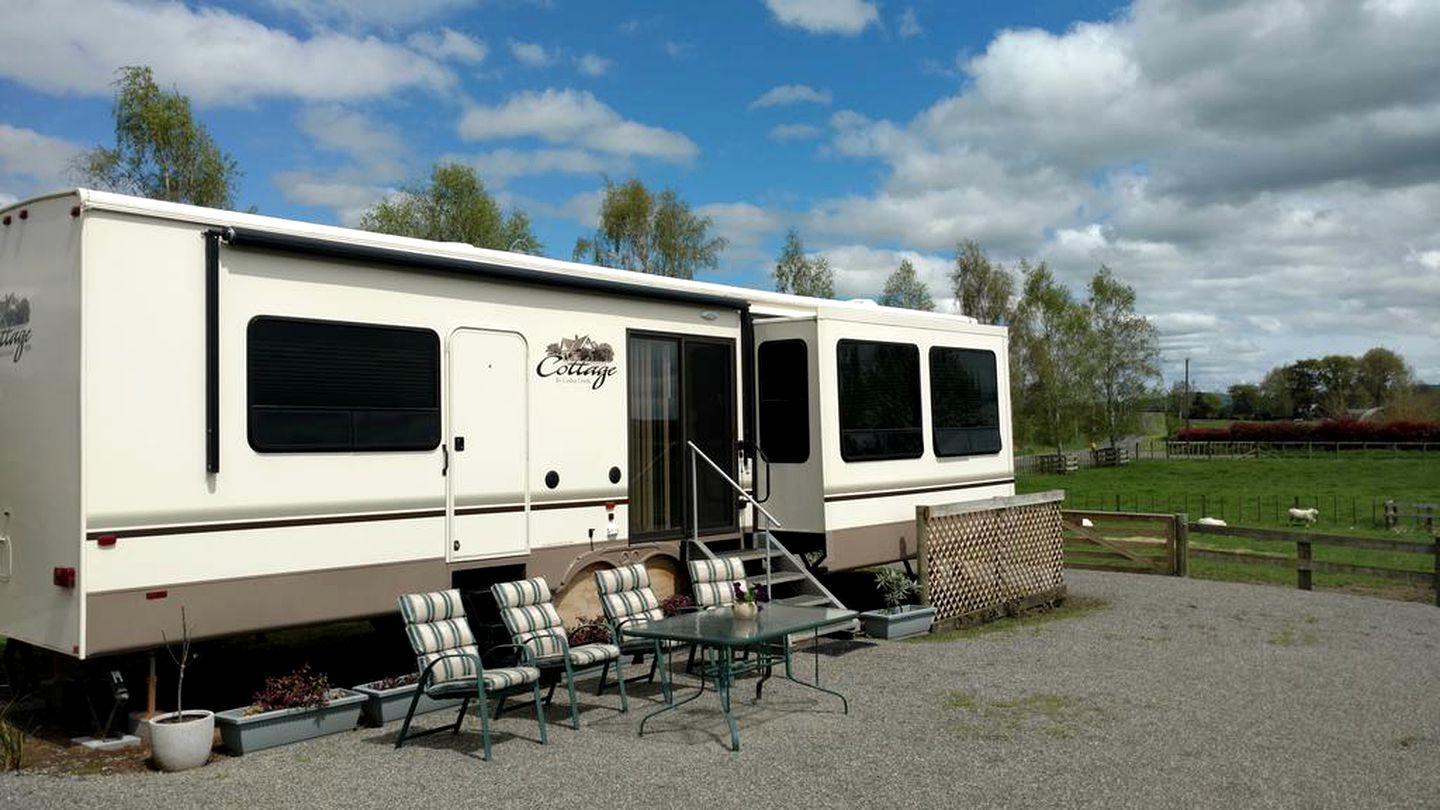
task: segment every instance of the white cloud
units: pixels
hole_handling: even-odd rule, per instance
[[[1440,310],[1440,236],[1432,217],[1440,207],[1440,85],[1440,4],[1238,1],[1221,4],[1137,0],[1125,15],[1059,32],[1003,30],[982,50],[956,59],[965,82],[908,121],[871,120],[848,110],[832,115],[829,155],[880,162],[885,178],[873,192],[820,201],[807,216],[806,233],[941,251],[971,237],[1008,264],[1023,256],[1047,261],[1076,294],[1102,262],[1137,289],[1141,307],[1162,326],[1167,367],[1173,374],[1185,357],[1217,383],[1261,376],[1270,366],[1327,353],[1358,353],[1380,342],[1411,360],[1422,378],[1440,380],[1440,322],[1423,314]]]
[[[331,105],[305,109],[299,117],[300,128],[321,147],[347,155],[363,165],[371,167],[386,179],[392,179],[400,173],[397,167],[404,148],[400,135],[394,127],[358,112]]]
[[[224,10],[209,8],[192,9],[179,3],[135,3],[118,0],[45,0],[43,16],[50,24],[36,24],[36,14],[0,14],[0,75],[45,93],[110,96],[117,65],[151,65],[161,86],[176,86],[198,104],[239,105],[264,97],[296,97],[310,101],[349,100],[384,96],[403,89],[449,90],[455,78],[440,64],[407,48],[372,38],[324,32],[303,39]]]
[[[424,32],[411,35],[407,40],[407,44],[412,48],[438,59],[449,59],[469,64],[480,64],[488,54],[488,47],[486,43],[463,33],[449,28],[443,28],[438,32]]]
[[[747,202],[704,204],[695,209],[698,214],[712,219],[715,233],[728,240],[727,257],[733,261],[757,260],[764,257],[758,248],[766,237],[779,231],[784,225],[783,218],[777,213]]]
[[[0,123],[0,183],[10,188],[15,197],[56,191],[75,184],[69,175],[71,161],[81,151],[81,147],[66,140],[50,137],[29,129]]]
[[[12,194],[0,192],[0,208],[6,207],[13,204],[18,201],[19,198]]]
[[[898,29],[899,35],[903,38],[909,38],[917,36],[923,33],[923,29],[919,23],[916,13],[913,7],[907,7],[902,13],[898,20]]]
[[[837,298],[878,298],[883,290],[885,281],[899,266],[902,261],[908,259],[916,269],[917,277],[929,290],[937,305],[953,297],[949,287],[948,275],[951,263],[948,257],[906,250],[884,250],[856,244],[848,244],[819,251],[829,260],[833,271]]]
[[[602,173],[623,171],[628,167],[627,163],[579,149],[539,149],[531,151],[504,148],[468,156],[454,158],[475,167],[481,178],[488,184],[502,185],[515,177],[546,174],[580,174],[597,175]]]
[[[333,210],[342,224],[353,227],[357,225],[363,213],[393,191],[367,181],[353,172],[342,172],[333,176],[324,176],[311,172],[293,171],[277,173],[272,180],[287,200],[300,204],[320,207]]]
[[[814,103],[824,105],[830,105],[833,99],[832,94],[829,90],[820,90],[804,85],[781,85],[768,90],[749,104],[751,110],[769,107],[805,103]]]
[[[594,77],[603,76],[612,66],[612,61],[592,53],[586,53],[576,58],[576,64],[581,73]]]
[[[296,14],[313,23],[338,23],[362,27],[412,24],[452,11],[479,4],[480,0],[407,0],[403,3],[392,0],[268,0],[269,4],[278,9]]]
[[[856,36],[871,24],[878,22],[878,11],[874,3],[863,0],[765,0],[766,5],[779,22],[785,25],[801,29],[813,34],[835,34],[845,36]]]
[[[627,120],[589,93],[581,91],[548,89],[540,92],[526,91],[512,96],[499,106],[481,106],[472,108],[463,115],[458,127],[461,138],[477,141],[537,137],[549,143],[569,144],[612,155],[646,157],[681,163],[690,162],[698,153],[698,147],[683,134]]]
[[[695,47],[692,43],[673,41],[666,41],[663,45],[663,50],[673,59],[680,59],[691,55],[695,52]]]
[[[555,54],[539,44],[514,40],[508,42],[509,49],[513,57],[524,65],[531,68],[538,68],[550,65],[554,60]]]
[[[815,139],[821,135],[821,131],[818,127],[808,124],[782,124],[772,128],[769,133],[769,137],[773,140],[780,142]]]

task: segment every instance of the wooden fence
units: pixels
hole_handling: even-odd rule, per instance
[[[1185,515],[1064,510],[1062,516],[1064,534],[1065,566],[1072,568],[1181,576],[1188,574],[1188,534]]]
[[[1440,607],[1440,534],[1429,544],[1410,542],[1287,531],[1189,524],[1190,533],[1241,538],[1296,545],[1295,558],[1259,554],[1242,550],[1228,551],[1189,548],[1189,557],[1223,562],[1291,568],[1297,571],[1297,586],[1304,590],[1312,590],[1312,572],[1356,574],[1436,588],[1436,604]],[[1363,566],[1313,560],[1314,545],[1431,555],[1434,561],[1433,573],[1376,566]]]
[[[935,630],[942,630],[985,621],[991,618],[1060,599],[1064,593],[1061,506],[1063,490],[944,505],[917,507],[918,575],[921,603],[936,608]]]

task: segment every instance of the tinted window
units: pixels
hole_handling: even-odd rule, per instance
[[[765,341],[758,349],[759,430],[761,449],[768,460],[775,463],[803,463],[808,460],[810,450],[808,349],[804,340]]]
[[[252,319],[247,333],[249,441],[253,449],[264,452],[427,450],[437,447],[440,439],[440,377],[438,336],[430,330],[267,317]]]
[[[878,460],[919,457],[923,453],[918,350],[915,345],[842,340],[837,348],[841,450],[842,458],[848,461]]]
[[[1001,448],[997,390],[996,358],[994,352],[933,346],[929,352],[934,452],[939,457],[998,453]]]

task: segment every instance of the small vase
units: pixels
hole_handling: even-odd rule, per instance
[[[738,620],[752,620],[756,618],[758,611],[758,607],[756,603],[752,602],[736,602],[733,606],[733,615]]]

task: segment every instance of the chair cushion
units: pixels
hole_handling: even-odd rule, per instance
[[[438,685],[453,681],[474,683],[477,674],[476,663],[478,656],[478,648],[472,644],[467,647],[443,650],[433,653],[417,655],[417,661],[422,673],[434,660],[441,660],[431,671],[431,685]]]
[[[570,651],[570,661],[573,666],[583,667],[601,663],[606,661],[618,659],[620,655],[620,650],[618,646],[611,644],[595,643],[572,647]]]
[[[520,581],[497,584],[491,588],[498,607],[502,609],[549,603],[551,599],[551,592],[545,579],[540,577]]]
[[[629,618],[644,618],[654,620],[663,618],[658,599],[649,587],[641,589],[601,595],[602,607],[608,620],[616,622]]]
[[[423,623],[464,617],[465,611],[458,589],[452,589],[444,591],[404,595],[399,598],[399,604],[404,620],[408,623]]]
[[[705,559],[691,560],[689,564],[694,598],[699,607],[712,607],[732,604],[734,600],[733,583],[746,579],[743,562],[733,557],[724,557],[717,559]]]
[[[487,692],[528,684],[538,681],[540,677],[540,670],[530,666],[522,666],[518,667],[501,668],[486,670],[483,677]]]
[[[594,573],[598,592],[602,595],[638,590],[643,588],[648,590],[651,586],[648,572],[643,564],[636,563],[630,565],[609,569],[598,570]]]

